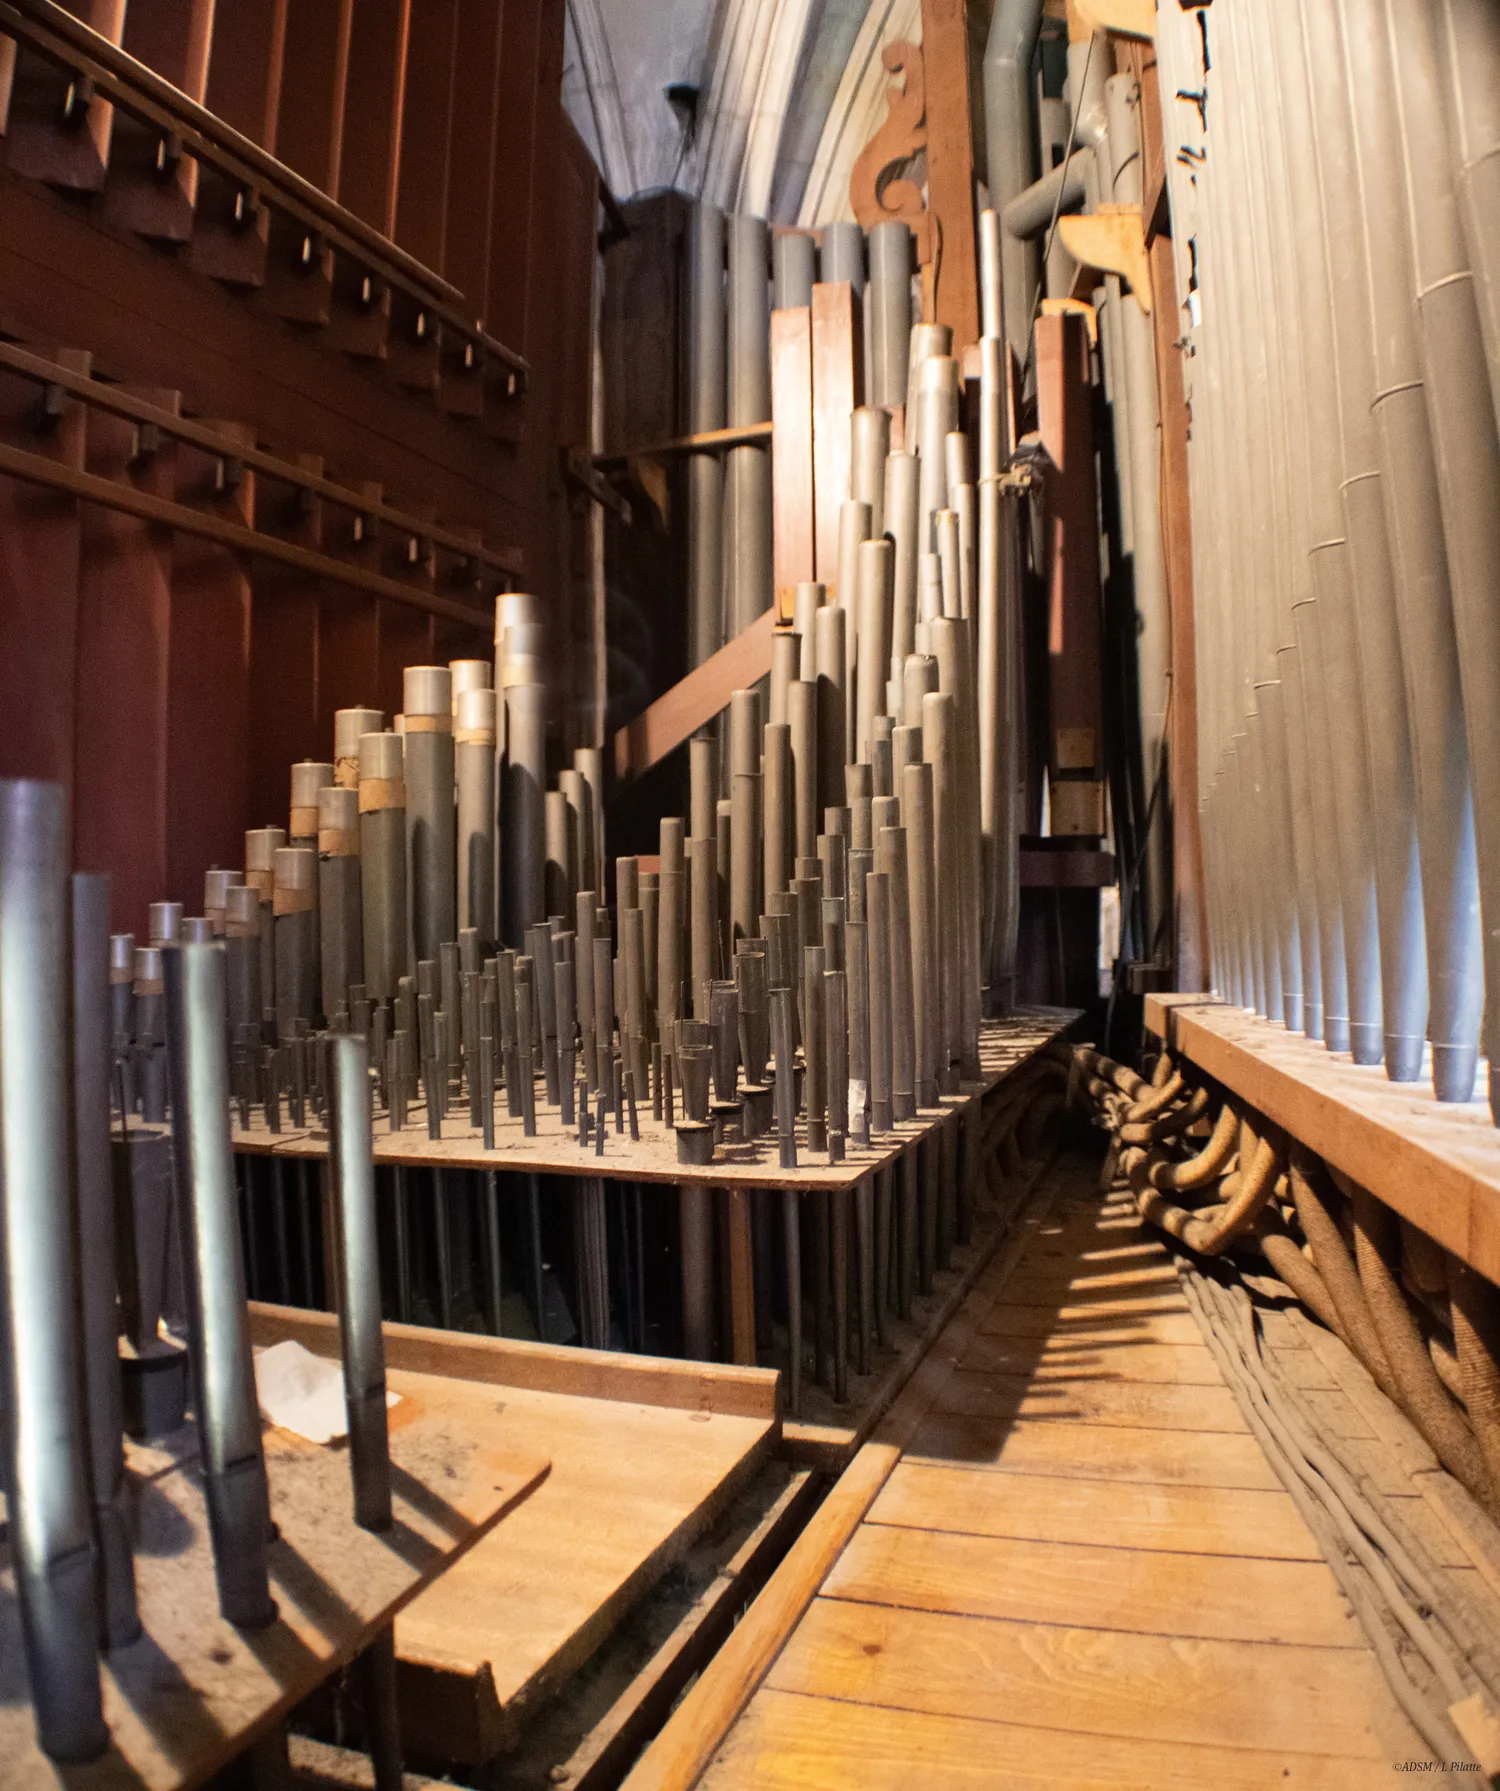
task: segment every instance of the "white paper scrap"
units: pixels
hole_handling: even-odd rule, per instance
[[[315,1355],[298,1342],[289,1339],[256,1353],[254,1363],[258,1402],[262,1415],[273,1424],[316,1444],[327,1444],[347,1436],[347,1419],[341,1363]],[[398,1403],[400,1395],[387,1392],[387,1406]]]

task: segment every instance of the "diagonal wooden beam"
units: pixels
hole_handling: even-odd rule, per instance
[[[773,607],[614,734],[613,751],[616,780],[625,781],[649,770],[728,705],[732,691],[750,686],[770,673],[776,613]]]

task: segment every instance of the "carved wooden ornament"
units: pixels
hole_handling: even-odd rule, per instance
[[[860,226],[867,231],[876,224],[899,219],[906,222],[914,234],[918,263],[927,264],[932,258],[932,221],[919,185],[901,176],[888,177],[889,171],[926,146],[924,67],[921,46],[904,41],[888,44],[882,52],[883,65],[894,76],[904,75],[904,82],[894,82],[886,89],[887,117],[853,165],[850,180],[850,205]]]

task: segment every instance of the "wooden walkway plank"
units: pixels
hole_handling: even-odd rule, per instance
[[[1281,1484],[1251,1434],[1171,1432],[1129,1427],[992,1417],[983,1419],[940,1413],[929,1416],[914,1432],[906,1450],[909,1458],[979,1463],[998,1471],[1074,1475],[1131,1482],[1243,1489],[1280,1489]]]
[[[1363,1650],[1180,1639],[910,1611],[818,1598],[766,1679],[771,1687],[867,1704],[965,1717],[1025,1711],[1039,1726],[1146,1742],[1168,1741],[1375,1759],[1383,1758],[1365,1713],[1387,1698],[1372,1657]]]
[[[1192,1313],[1173,1301],[1145,1301],[1137,1302],[1099,1302],[1086,1306],[1057,1308],[1004,1302],[979,1327],[981,1335],[1012,1338],[1054,1339],[1067,1342],[1124,1339],[1142,1342],[1185,1344],[1201,1343],[1201,1332]]]
[[[1170,1256],[1124,1200],[1100,1200],[1092,1164],[1060,1162],[1040,1185],[1009,1246],[987,1265],[876,1433],[905,1451],[741,1714],[722,1734],[705,1782],[712,1790],[889,1791],[1030,1787],[1368,1786],[1412,1747],[1369,1648],[1310,1532],[1249,1430],[1188,1309]],[[1325,1401],[1329,1425],[1369,1427],[1312,1350],[1294,1346],[1292,1372],[1310,1403]]]
[[[1116,1739],[972,1718],[938,1717],[768,1689],[762,1691],[733,1731],[701,1784],[709,1791],[915,1791],[1163,1791],[1267,1791],[1369,1791],[1371,1762],[1232,1747]]]
[[[915,1610],[1169,1637],[1358,1648],[1363,1639],[1323,1561],[1278,1561],[1035,1541],[870,1524],[861,1526],[824,1584],[823,1596]]]
[[[1096,1332],[1091,1338],[1081,1339],[1066,1335],[1044,1341],[1009,1339],[982,1334],[971,1343],[960,1364],[964,1371],[1029,1375],[1033,1386],[1090,1379],[1213,1387],[1222,1383],[1212,1353],[1202,1344],[1136,1342],[1128,1334],[1115,1338]]]
[[[1002,1475],[957,1465],[926,1463],[907,1457],[898,1466],[870,1512],[869,1523],[1025,1540],[1293,1561],[1321,1560],[1318,1550],[1289,1495],[1283,1491],[1205,1488],[1017,1472]]]
[[[951,1414],[1045,1419],[1058,1422],[1080,1420],[1103,1425],[1236,1434],[1248,1429],[1231,1392],[1226,1388],[1080,1380],[1037,1385],[1026,1375],[984,1374],[959,1371],[952,1376],[943,1389],[941,1409]]]

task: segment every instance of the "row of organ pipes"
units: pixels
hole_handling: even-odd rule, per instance
[[[1500,96],[1500,13],[1485,0],[1220,0],[1201,32],[1197,15],[1162,9],[1158,45],[1165,119],[1178,289],[1184,293],[1196,614],[1201,818],[1213,987],[1236,1002],[1405,1083],[1429,1079],[1439,1102],[1474,1099],[1479,1056],[1493,1058],[1500,1007]],[[1490,1074],[1490,1109],[1500,1119],[1500,1079]]]
[[[368,1038],[380,1109],[396,1131],[419,1102],[436,1137],[453,1102],[489,1144],[496,1090],[532,1133],[538,1099],[596,1151],[605,1148],[601,1104],[635,1131],[638,1104],[676,1127],[680,1161],[709,1163],[728,1126],[752,1137],[778,1119],[784,1163],[796,1162],[794,1089],[810,1149],[838,1158],[850,1139],[866,1142],[978,1075],[980,1014],[1013,1005],[1017,919],[1019,592],[1023,486],[1012,482],[996,214],[984,214],[985,334],[976,389],[978,468],[961,424],[959,371],[944,327],[910,324],[909,234],[904,225],[877,227],[871,263],[901,269],[900,346],[873,390],[894,392],[913,420],[906,449],[890,449],[890,408],[864,405],[851,416],[851,494],[841,507],[838,586],[798,586],[791,625],[775,630],[769,679],[732,697],[725,726],[690,741],[690,815],[662,819],[657,869],[604,855],[604,754],[583,748],[547,788],[542,605],[524,592],[496,599],[495,659],[406,668],[401,716],[360,708],[337,712],[331,759],[292,766],[288,824],[250,830],[242,869],[207,872],[202,918],[168,902],[152,905],[149,940],[112,939],[117,1103],[152,1120],[165,1117],[160,953],[175,940],[225,939],[232,1082],[243,1122],[258,1108],[273,1129],[322,1109],[326,1038],[352,1031]],[[748,534],[769,523],[769,487],[736,470],[736,448],[723,471],[754,494],[724,509],[740,532],[723,562],[743,575]],[[764,223],[730,219],[729,292],[736,290],[736,243],[752,239],[768,272]],[[786,243],[811,256],[811,238],[777,238],[775,291],[794,278]],[[762,278],[761,338],[774,286]]]

